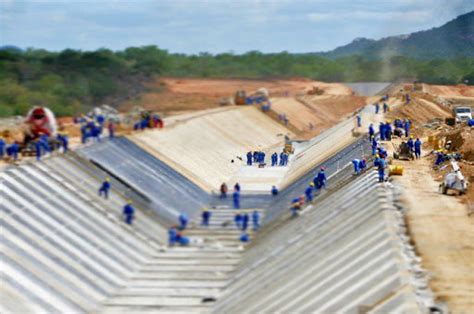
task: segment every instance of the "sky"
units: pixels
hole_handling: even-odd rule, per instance
[[[105,48],[120,50],[132,46],[156,45],[171,52],[194,54],[201,52],[220,53],[225,52],[242,53],[253,50],[265,52],[312,52],[327,51],[349,43],[356,38],[362,37],[376,39],[438,27],[459,15],[474,10],[474,1],[470,0],[310,0],[0,0],[0,45],[13,45],[23,48],[32,47],[58,51],[68,48],[86,50]]]

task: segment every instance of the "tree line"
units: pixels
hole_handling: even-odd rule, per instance
[[[32,105],[47,105],[59,116],[73,115],[87,110],[96,105],[134,96],[144,88],[143,83],[159,76],[214,78],[271,78],[302,77],[330,82],[390,81],[403,78],[416,78],[426,83],[443,84],[474,83],[474,58],[466,57],[450,59],[421,60],[399,56],[378,60],[370,60],[360,56],[350,56],[333,60],[312,54],[294,54],[286,52],[265,54],[257,51],[252,51],[239,55],[231,53],[212,54],[204,53],[193,55],[170,53],[155,46],[130,47],[122,51],[112,51],[104,48],[94,51],[83,51],[67,49],[60,52],[52,52],[40,49],[31,49],[23,50],[12,48],[0,50],[0,116],[23,115]]]

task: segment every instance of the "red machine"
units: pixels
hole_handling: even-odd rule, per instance
[[[25,132],[25,143],[35,139],[45,134],[51,137],[55,137],[57,132],[57,125],[55,117],[51,110],[47,108],[43,107],[34,107],[29,111],[25,120],[26,129]]]

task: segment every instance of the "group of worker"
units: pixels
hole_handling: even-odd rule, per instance
[[[149,128],[160,128],[160,129],[164,127],[164,123],[160,116],[157,114],[145,113],[147,114],[142,114],[141,119],[137,122],[134,124],[133,128],[135,131],[138,130],[143,130]]]
[[[264,165],[265,163],[265,158],[266,154],[264,152],[260,151],[254,151],[253,153],[249,151],[246,155],[247,159],[247,164],[248,166],[252,166],[253,164]],[[275,151],[271,156],[271,166],[286,166],[288,163],[288,154],[282,151],[279,156]]]
[[[317,191],[326,188],[327,183],[327,179],[324,167],[321,167],[318,173],[309,184],[306,188],[303,195],[292,199],[291,206],[290,205],[291,216],[294,217],[298,216],[299,212],[306,201],[306,203],[313,202],[314,195]]]
[[[234,208],[237,209],[241,208],[240,207],[240,192],[241,188],[239,183],[236,183],[234,186],[234,191],[232,195]],[[220,189],[220,198],[222,199],[226,199],[227,197],[228,188],[226,183],[225,182],[221,184]]]
[[[4,158],[7,157],[11,158],[14,162],[18,160],[18,156],[20,152],[20,147],[17,141],[15,141],[11,144],[7,144],[5,140],[4,139],[0,137],[0,160],[6,159]]]
[[[104,128],[107,127],[110,139],[113,139],[115,136],[115,131],[116,127],[115,123],[111,120],[108,121],[106,127],[106,118],[102,115],[98,115],[91,119],[87,119],[83,117],[76,122],[81,123],[81,129],[80,127],[81,135],[81,140],[82,144],[87,143],[91,139],[96,142],[100,142]]]
[[[389,107],[387,103],[385,101],[382,106],[383,112],[383,113],[387,113],[385,112],[389,111]],[[378,114],[379,114],[380,110],[380,105],[378,102],[374,104],[375,108],[375,113]]]
[[[129,199],[126,204],[123,208],[122,214],[124,218],[125,223],[129,225],[132,225],[134,219],[135,213],[135,209],[132,205],[133,201]],[[109,177],[106,177],[102,183],[98,191],[99,197],[104,197],[107,201],[109,197],[109,192],[112,186]]]
[[[62,149],[63,153],[67,153],[69,149],[69,138],[66,132],[57,132],[55,144],[51,143],[49,135],[44,134],[37,138],[34,143],[35,145],[36,161],[40,161],[45,154],[52,153],[53,148],[53,144],[57,150]]]

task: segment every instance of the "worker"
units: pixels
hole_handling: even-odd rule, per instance
[[[380,158],[384,159],[387,158],[388,155],[386,150],[381,146],[376,150],[378,150],[378,154]]]
[[[374,127],[372,122],[369,126],[369,140],[370,140],[375,136],[375,132]]]
[[[378,103],[377,103],[375,103],[375,113],[378,114],[379,112],[379,108],[380,110],[379,105]]]
[[[249,151],[246,156],[247,158],[247,164],[248,166],[252,166],[252,157],[253,157],[251,152]]]
[[[259,152],[255,151],[253,153],[253,160],[256,164],[258,161],[258,153]]]
[[[81,143],[84,144],[87,142],[89,136],[88,131],[86,125],[82,125],[80,129],[81,133]]]
[[[209,226],[209,222],[212,214],[209,210],[208,208],[203,208],[202,217],[202,225],[205,226]]]
[[[361,114],[359,114],[361,113],[357,114],[356,118],[357,122],[357,127],[359,127],[360,129],[361,125]]]
[[[181,231],[178,230],[177,232],[176,239],[180,246],[188,246],[190,242],[189,238],[183,235]]]
[[[359,163],[359,167],[360,171],[361,171],[365,170],[367,166],[366,161],[364,158],[360,160]]]
[[[404,124],[405,135],[408,139],[409,135],[411,124],[410,120],[407,118],[404,123]]]
[[[67,153],[68,149],[69,141],[68,137],[66,133],[58,133],[57,138],[57,139],[59,146],[63,148],[63,153]]]
[[[188,220],[188,218],[186,214],[180,214],[180,216],[178,217],[180,225],[179,226],[179,230],[185,230],[187,226]]]
[[[325,168],[323,167],[321,167],[319,172],[317,176],[317,183],[316,187],[319,189],[324,188],[322,187],[326,188],[326,184],[327,180],[325,173]]]
[[[35,148],[36,160],[39,161],[41,160],[43,145],[40,139],[38,137],[35,142]]]
[[[379,125],[379,130],[380,138],[383,142],[385,139],[385,135],[386,133],[385,129],[385,125],[382,121]]]
[[[385,114],[388,110],[388,106],[386,102],[384,102],[383,107],[383,111]]]
[[[385,139],[389,141],[391,141],[392,137],[392,127],[390,122],[392,121],[388,120],[387,121],[385,125]]]
[[[96,116],[96,120],[100,126],[103,126],[105,122],[105,116],[101,114],[100,114]]]
[[[305,190],[306,203],[307,202],[311,202],[313,200],[313,196],[314,186],[315,186],[313,182],[310,182],[308,186]]]
[[[234,191],[240,192],[241,188],[239,183],[237,183],[239,182],[235,183],[234,187]]]
[[[266,155],[264,152],[261,152],[260,157],[260,164],[264,164],[265,163],[265,159]]]
[[[125,222],[130,225],[131,225],[133,221],[134,215],[135,210],[132,205],[132,201],[130,200],[129,199],[127,203],[124,207],[123,210],[123,214],[125,217]]]
[[[177,227],[175,226],[173,226],[169,228],[168,233],[168,242],[169,246],[174,246],[176,244],[177,240]]]
[[[277,188],[275,187],[277,186],[272,186],[271,193],[273,196],[279,195],[278,194],[279,192]]]
[[[378,147],[378,143],[375,137],[372,140],[372,154],[373,156],[376,155],[377,147]]]
[[[226,183],[222,183],[220,189],[221,195],[220,193],[220,198],[223,199],[227,198],[227,193],[228,189]]]
[[[18,155],[20,151],[20,149],[19,145],[17,141],[14,141],[6,150],[8,155],[15,161],[19,160],[18,159]]]
[[[241,229],[242,227],[242,216],[240,212],[237,212],[234,217],[234,221],[236,225],[237,229]]]
[[[445,161],[445,157],[443,152],[440,150],[436,152],[436,158],[435,165],[438,166],[444,162]]]
[[[271,157],[272,162],[272,166],[276,166],[278,163],[278,154],[275,152],[274,152]]]
[[[410,136],[410,138],[407,142],[407,145],[410,150],[410,152],[413,152],[414,150],[414,143],[413,136]]]
[[[109,120],[107,128],[108,128],[109,135],[109,139],[113,139],[115,136],[115,127],[116,129],[115,123],[111,120]]]
[[[233,194],[233,203],[234,209],[239,209],[240,207],[240,192],[236,190],[235,190]]]
[[[3,138],[0,137],[0,160],[4,158],[5,152],[6,143]]]
[[[378,168],[379,182],[384,182],[385,180],[384,175],[385,177],[385,166],[386,168],[385,160],[381,158],[379,159]]]
[[[374,167],[378,168],[378,167],[380,163],[380,159],[381,159],[379,155],[377,153],[374,158]]]
[[[250,238],[247,232],[242,232],[242,233],[239,239],[241,242],[246,243],[250,241]]]
[[[253,230],[256,231],[260,228],[260,215],[258,211],[256,210],[254,210],[252,214]]]
[[[244,213],[242,216],[242,230],[245,231],[247,230],[249,221],[249,217],[248,213]]]
[[[111,178],[107,177],[102,184],[102,185],[99,190],[99,196],[103,196],[101,195],[104,194],[104,198],[107,199],[108,199],[108,194],[111,187],[110,180],[110,179]]]
[[[415,152],[415,158],[417,159],[421,158],[421,149],[422,143],[420,139],[418,138],[417,138],[414,144]]]
[[[296,218],[299,214],[299,212],[301,208],[301,206],[299,198],[294,198],[292,201],[290,209],[292,214],[291,216],[292,218]]]
[[[286,153],[282,152],[280,154],[280,161],[279,166],[284,166],[285,160],[285,154]]]
[[[94,124],[92,128],[92,136],[95,141],[100,142],[101,140],[102,127],[100,125],[96,125]]]
[[[352,162],[353,163],[354,171],[355,175],[359,175],[360,174],[360,170],[359,166],[360,160],[358,159],[353,159]]]

